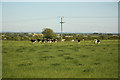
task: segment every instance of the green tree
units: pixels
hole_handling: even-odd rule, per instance
[[[56,36],[52,29],[46,28],[45,28],[42,33],[43,34],[45,38],[50,39],[54,38]]]

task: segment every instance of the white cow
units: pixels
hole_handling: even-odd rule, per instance
[[[70,40],[73,42],[74,42],[74,40]]]
[[[62,42],[66,41],[64,40],[66,39],[62,39]]]

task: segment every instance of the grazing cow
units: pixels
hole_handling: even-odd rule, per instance
[[[100,40],[98,38],[97,43],[100,44]]]
[[[52,39],[51,41],[55,43],[57,42],[57,39]]]
[[[46,40],[42,39],[42,43],[44,43],[44,41]]]
[[[100,44],[100,40],[98,39],[93,40],[95,41],[95,44]]]
[[[50,40],[48,39],[45,41],[49,43]]]
[[[66,41],[64,40],[66,39],[62,39],[62,42]]]
[[[54,39],[47,39],[46,42],[50,43],[55,42]]]
[[[73,40],[70,41],[74,42],[74,38]]]
[[[36,40],[40,43],[41,40],[39,39]]]
[[[96,45],[97,43],[97,39],[94,39],[95,43]]]
[[[37,41],[34,39],[29,40],[33,43],[35,43]]]
[[[54,41],[54,39],[51,39],[52,44]]]
[[[52,43],[52,39],[49,39],[49,43]]]
[[[78,41],[78,44],[80,44],[80,38]]]
[[[55,43],[57,43],[57,39],[55,39]]]
[[[52,40],[55,42],[53,43],[57,43],[57,39]]]

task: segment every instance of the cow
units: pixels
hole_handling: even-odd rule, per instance
[[[54,41],[54,39],[51,39],[52,44]]]
[[[70,41],[74,42],[74,38],[73,40]]]
[[[50,40],[48,39],[45,41],[49,43]]]
[[[100,44],[100,40],[98,39],[94,39],[95,43],[96,44]]]
[[[57,39],[47,39],[46,42],[49,43],[56,43],[57,41]]]
[[[57,43],[57,39],[54,39],[54,42]]]
[[[97,39],[94,39],[95,43],[96,45],[97,43]]]
[[[98,38],[97,43],[100,44],[100,40]]]
[[[40,44],[41,39],[37,39],[37,40]]]
[[[29,40],[33,43],[35,43],[37,41],[34,39]]]
[[[60,40],[63,42],[66,40],[64,39]]]
[[[52,39],[49,39],[49,43],[52,43]]]
[[[42,39],[42,43],[46,42],[44,41],[46,40]]]
[[[53,43],[57,43],[57,39],[53,39],[51,40]]]
[[[50,43],[54,42],[54,39],[47,39],[46,42]]]
[[[78,41],[78,44],[80,44],[80,38]]]

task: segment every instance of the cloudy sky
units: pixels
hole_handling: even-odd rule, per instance
[[[40,32],[45,28],[49,28],[53,29],[54,32],[60,32],[60,17],[62,16],[64,17],[63,20],[65,22],[63,25],[63,32],[108,32],[117,33],[118,31],[118,3],[116,2],[5,2],[5,0],[2,3],[2,31],[17,32]]]

